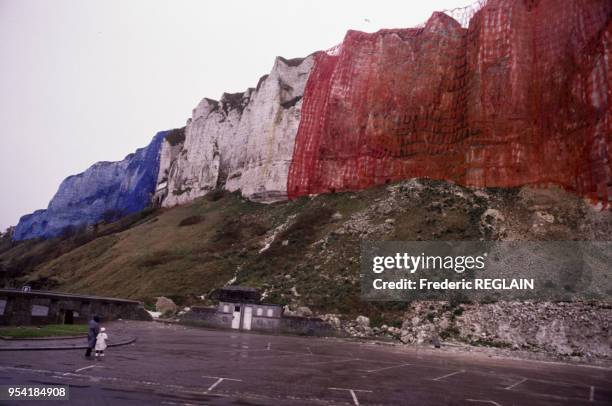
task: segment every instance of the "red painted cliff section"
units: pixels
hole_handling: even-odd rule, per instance
[[[556,184],[604,202],[612,199],[612,24],[612,2],[606,0],[564,1],[561,8],[558,0],[490,0],[471,20],[468,30],[443,13],[435,13],[423,28],[383,31],[372,34],[349,31],[337,55],[318,53],[313,71],[307,83],[288,185],[290,199],[307,194],[360,189],[406,178],[425,177],[449,180],[471,186],[503,187]]]

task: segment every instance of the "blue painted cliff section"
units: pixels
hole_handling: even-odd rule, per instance
[[[38,210],[21,218],[14,231],[13,240],[56,237],[71,227],[76,227],[93,224],[103,219],[116,218],[140,211],[149,205],[156,186],[159,168],[160,152],[162,142],[169,131],[158,132],[149,145],[125,157],[121,162],[98,162],[82,173],[68,177],[62,183],[46,210]]]

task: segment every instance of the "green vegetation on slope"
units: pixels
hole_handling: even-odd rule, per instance
[[[37,338],[48,337],[71,336],[86,334],[88,329],[87,324],[76,324],[72,325],[66,324],[51,324],[53,325],[35,326],[13,327],[0,327],[0,336],[5,337],[18,339],[23,338]]]
[[[594,239],[612,235],[609,213],[597,214],[579,198],[559,190],[534,191],[530,189],[494,189],[475,191],[444,182],[425,180],[414,180],[355,192],[337,193],[267,205],[248,201],[235,194],[215,192],[182,206],[145,212],[134,218],[100,226],[67,239],[18,243],[0,254],[0,266],[13,272],[10,277],[5,271],[5,285],[19,286],[24,283],[63,291],[139,299],[151,304],[157,296],[167,296],[184,305],[198,303],[215,289],[229,282],[259,288],[269,302],[309,307],[318,313],[339,313],[352,317],[361,314],[371,317],[373,325],[383,324],[396,325],[407,305],[403,303],[373,303],[360,301],[359,267],[360,241],[368,240],[582,239]],[[557,220],[551,223],[542,220],[544,214]],[[27,264],[17,271],[14,264]]]

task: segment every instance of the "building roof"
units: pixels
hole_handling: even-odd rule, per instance
[[[212,298],[221,301],[243,303],[256,303],[260,301],[261,296],[258,290],[254,288],[250,287],[236,286],[228,286],[215,290],[212,295]]]
[[[76,299],[90,301],[101,301],[114,302],[138,304],[141,302],[125,299],[115,298],[76,294],[60,292],[42,291],[31,290],[26,292],[19,289],[0,289],[0,295],[5,294],[13,296],[28,296],[57,299]]]
[[[254,288],[234,285],[235,286],[228,286],[218,289],[220,291],[234,291],[239,292],[237,291],[246,292],[258,292],[258,290]]]

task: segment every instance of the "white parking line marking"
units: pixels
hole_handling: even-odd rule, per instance
[[[465,371],[461,370],[459,371],[458,371],[441,376],[436,378],[432,379],[434,381],[439,381],[443,379],[463,372]]]
[[[152,387],[167,391],[171,393],[177,393],[189,395],[202,395],[202,390],[196,390],[192,387],[187,387],[180,385],[165,384],[153,381],[125,379],[113,377],[100,377],[95,379],[95,382],[106,382],[110,384],[117,383],[123,385],[130,385],[130,387]],[[92,382],[94,380],[92,376],[84,374],[78,374],[70,372],[61,372],[44,369],[37,369],[14,367],[6,367],[0,365],[0,371],[15,371],[21,373],[38,373],[47,375],[52,374],[61,374],[61,376],[57,375],[52,375],[53,378],[65,380],[76,379],[86,379]],[[274,396],[269,396],[247,392],[241,392],[240,396],[247,399],[252,399],[259,402],[263,399],[268,401],[268,404],[277,404],[273,402],[278,402],[278,398]],[[320,404],[327,404],[324,399],[315,398],[310,397],[306,398],[294,397],[294,400],[300,401],[304,404],[310,404],[314,399]],[[216,392],[215,396],[229,399],[234,398],[237,394],[231,393]],[[217,379],[219,377],[211,377]]]
[[[395,365],[381,368],[372,370],[366,370],[364,371],[370,373],[374,372],[377,372],[394,368],[397,368],[412,365],[408,363],[404,363],[404,364]]]
[[[251,352],[264,351],[267,350],[263,348],[257,349],[248,349],[250,350],[240,349],[236,348],[236,349],[220,351],[217,352],[220,353],[236,353]]]
[[[354,391],[355,390],[350,390],[350,393],[354,402],[354,404],[358,406],[359,404],[358,398],[357,397]]]
[[[222,378],[220,378],[208,388],[207,391],[211,391],[219,384],[225,379]]]
[[[271,344],[272,343],[268,342],[266,349],[269,350],[271,349]]]
[[[239,379],[227,378],[223,377],[203,376],[205,378],[217,379],[207,390],[207,392],[210,392],[222,382],[225,380],[235,381],[240,382],[242,382],[243,381]]]
[[[258,349],[250,349],[246,350],[242,349],[238,349],[219,351],[215,353],[238,353],[257,352],[268,351],[268,349],[266,348],[260,348]],[[306,353],[283,350],[278,350],[270,349],[270,351],[281,353],[293,354],[302,355],[302,354],[309,355]]]
[[[590,390],[589,401],[592,402],[594,401],[595,388],[594,386],[590,386]]]
[[[494,401],[490,400],[486,400],[470,399],[466,399],[466,401],[471,402],[486,403],[491,404],[497,406],[502,406],[502,405]]]
[[[360,406],[357,396],[355,392],[366,392],[370,393],[373,391],[369,390],[352,389],[342,388],[338,388],[330,387],[329,390],[348,391],[351,395],[352,399],[355,406]]]
[[[519,381],[503,389],[508,390],[510,390],[523,383],[527,381],[528,379],[526,378],[524,378]]]
[[[91,365],[89,366],[83,367],[75,370],[75,372],[78,372],[89,369],[96,367],[98,367],[101,365]]]
[[[305,365],[317,365],[331,363],[337,363],[355,361],[361,361],[361,359],[355,358],[351,358],[353,359],[347,359],[335,360],[325,361],[312,363],[308,363]]]
[[[292,357],[296,358],[305,357],[311,357],[311,355],[306,353],[297,355],[292,353],[288,353],[290,354],[281,354],[265,355],[253,357],[250,358],[254,360],[269,359],[274,359],[284,357]],[[271,350],[272,353],[275,350]]]
[[[313,355],[313,353],[310,347],[308,346],[306,347],[310,355]]]

